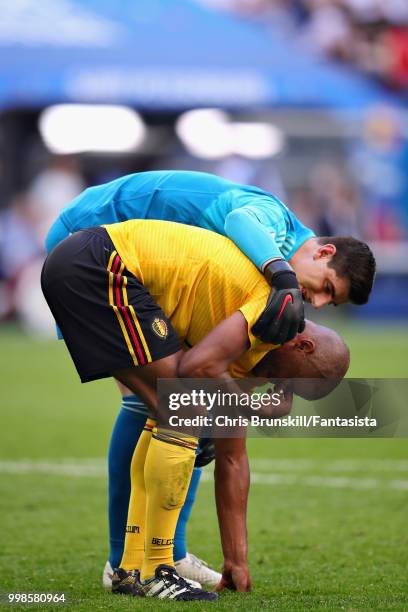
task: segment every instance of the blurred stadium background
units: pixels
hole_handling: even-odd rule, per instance
[[[36,279],[46,231],[63,206],[87,185],[104,182],[126,173],[150,169],[181,168],[213,172],[239,182],[256,184],[280,197],[319,234],[353,234],[370,242],[378,258],[379,273],[373,298],[367,308],[347,311],[347,316],[386,321],[406,320],[408,313],[408,6],[405,0],[197,0],[131,2],[114,3],[110,0],[45,0],[41,3],[20,0],[3,5],[0,31],[0,316],[3,321],[15,317],[37,331],[51,330],[48,319],[42,322]],[[18,299],[23,286],[25,299]]]
[[[406,0],[152,0],[143,2],[104,0],[17,0],[1,4],[0,33],[0,231],[1,447],[0,475],[6,493],[1,502],[5,542],[0,558],[8,572],[2,588],[22,588],[19,579],[23,562],[31,590],[81,590],[79,609],[104,608],[114,606],[99,594],[99,571],[106,557],[104,458],[118,398],[109,381],[81,388],[62,344],[53,341],[54,329],[38,285],[45,233],[63,206],[88,185],[104,182],[126,173],[154,169],[191,169],[212,172],[239,182],[255,184],[276,194],[319,234],[352,234],[369,242],[378,258],[378,277],[372,299],[366,307],[345,307],[330,314],[307,311],[311,319],[328,323],[343,334],[352,349],[351,377],[407,377],[408,369],[408,5]],[[257,472],[268,471],[269,483],[258,478],[250,511],[253,568],[260,594],[253,605],[290,610],[345,607],[352,609],[403,609],[403,576],[407,561],[403,551],[407,458],[406,441],[276,440],[273,448],[258,439],[250,444]],[[215,564],[220,561],[215,521],[207,522],[209,484],[205,484],[190,528],[194,550]],[[69,538],[71,553],[61,558],[53,549]],[[270,508],[271,525],[264,523],[264,508]],[[380,540],[388,527],[387,549]],[[226,608],[242,605],[227,598]]]

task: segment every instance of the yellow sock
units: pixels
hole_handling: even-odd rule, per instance
[[[126,530],[125,542],[123,556],[121,562],[121,567],[127,570],[136,569],[140,570],[144,556],[144,549],[146,497],[144,475],[144,467],[146,456],[151,440],[153,427],[156,425],[155,421],[151,419],[147,419],[144,429],[137,444],[132,458],[131,467],[131,492]]]
[[[141,579],[145,580],[154,576],[156,567],[161,564],[174,565],[173,558],[174,536],[180,511],[184,503],[191,478],[195,457],[195,451],[198,439],[179,435],[154,429],[145,462],[146,506],[145,552],[141,573]]]

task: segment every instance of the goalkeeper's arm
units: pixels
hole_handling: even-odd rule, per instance
[[[276,344],[282,344],[294,338],[298,332],[302,332],[305,326],[303,301],[302,294],[297,281],[295,272],[285,260],[279,258],[268,262],[263,270],[264,276],[271,286],[271,290],[264,310],[252,328],[252,332],[264,342]]]
[[[304,317],[302,296],[294,271],[284,259],[278,245],[275,240],[275,235],[282,224],[282,213],[280,209],[270,206],[267,215],[264,209],[259,208],[255,205],[239,207],[229,213],[225,221],[225,230],[226,234],[264,274],[266,279],[272,288],[265,309],[253,327],[251,331],[264,342],[276,344],[282,344],[292,339],[296,334],[304,329]],[[275,227],[275,232],[271,231],[271,227]]]

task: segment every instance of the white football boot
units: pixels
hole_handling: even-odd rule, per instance
[[[191,581],[196,581],[203,586],[210,587],[214,587],[221,581],[221,573],[218,572],[209,567],[208,564],[203,561],[192,554],[187,552],[186,557],[175,562],[175,566],[178,574],[185,579]]]
[[[107,561],[104,568],[102,578],[102,584],[104,589],[110,591],[112,590],[112,584],[113,570],[109,561]],[[198,581],[184,577],[191,587],[198,589],[200,589],[201,585]]]
[[[107,561],[104,568],[102,578],[102,584],[104,589],[110,591],[112,588],[112,584],[113,570],[109,561]]]

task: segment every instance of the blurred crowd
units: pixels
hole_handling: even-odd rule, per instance
[[[20,318],[36,322],[36,304],[42,306],[38,288],[39,272],[44,256],[44,240],[49,228],[63,207],[86,187],[79,161],[73,157],[56,156],[50,158],[43,168],[33,177],[26,190],[15,194],[7,206],[0,211],[0,320],[17,314]],[[48,319],[43,323],[48,327]],[[39,319],[40,328],[42,323]]]
[[[408,89],[408,0],[196,0],[217,9],[233,11],[242,18],[254,20],[266,28],[272,27],[294,37],[309,48],[326,56],[352,66],[357,70],[367,74],[395,90],[405,93]]]
[[[0,211],[0,320],[16,316],[30,329],[50,332],[49,314],[43,322],[40,315],[42,311],[39,277],[44,254],[44,239],[49,228],[61,210],[88,185],[100,183],[130,172],[156,168],[191,169],[211,172],[240,183],[255,184],[277,195],[294,210],[302,221],[321,235],[352,235],[369,240],[397,240],[405,238],[397,210],[393,214],[391,181],[384,187],[382,182],[376,184],[378,155],[384,156],[386,148],[372,150],[366,145],[361,144],[342,159],[327,159],[323,154],[315,158],[311,167],[305,166],[303,171],[292,172],[290,158],[258,160],[251,160],[233,156],[214,161],[196,160],[186,153],[177,152],[160,159],[153,159],[142,165],[135,160],[122,166],[116,161],[109,170],[89,171],[89,160],[80,156],[50,156],[42,168],[31,178],[25,190],[14,195],[8,205]],[[386,159],[380,159],[384,167]]]
[[[192,157],[176,138],[175,117],[153,118],[153,124],[158,126],[151,141],[153,148],[126,155],[84,154],[76,156],[51,155],[40,139],[33,117],[15,114],[0,135],[0,320],[16,315],[34,329],[50,328],[49,311],[44,309],[38,281],[44,256],[44,241],[47,231],[62,209],[87,186],[106,182],[127,173],[153,169],[179,169],[212,172],[239,183],[256,185],[276,195],[319,235],[352,235],[393,250],[395,242],[408,244],[408,117],[400,110],[384,107],[368,108],[357,129],[349,129],[348,120],[338,115],[330,116],[330,129],[323,134],[318,124],[306,132],[291,127],[291,119],[285,122],[276,111],[265,119],[273,124],[282,121],[283,146],[268,158],[258,159],[232,155],[217,160]],[[379,81],[408,102],[408,0],[194,0],[215,10],[232,12],[240,19],[254,22],[273,36],[276,31],[315,53],[346,65]],[[308,125],[310,117],[299,108],[296,125]],[[47,319],[41,320],[40,312],[46,312]]]

